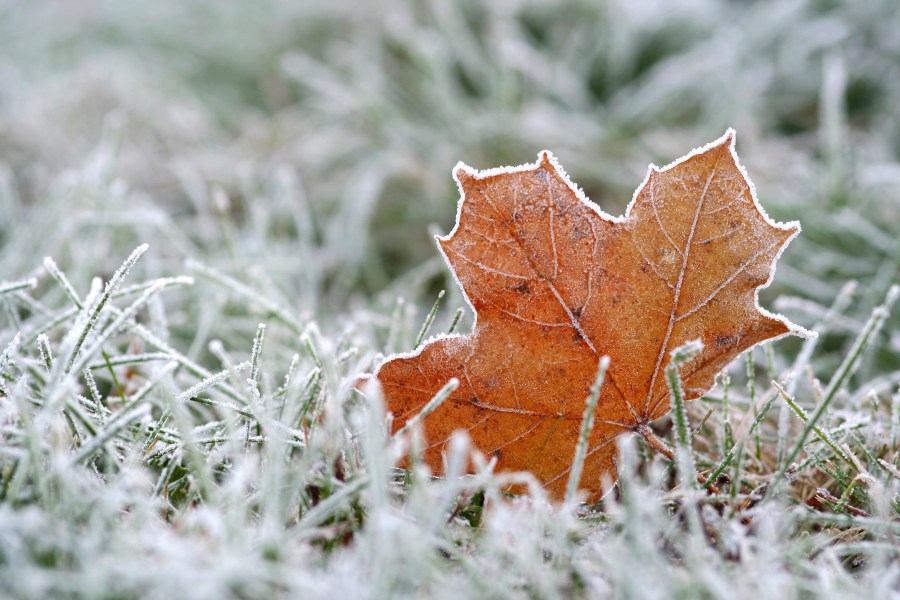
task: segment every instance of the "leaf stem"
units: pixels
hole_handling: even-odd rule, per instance
[[[658,452],[673,462],[677,459],[675,451],[656,435],[648,425],[642,425],[637,429],[637,433],[641,435],[651,448]],[[721,490],[714,484],[715,478],[711,477],[706,477],[697,472],[696,477],[698,482],[714,494],[721,494]],[[715,476],[718,477],[718,472]]]

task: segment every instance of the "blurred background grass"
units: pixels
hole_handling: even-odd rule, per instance
[[[438,323],[463,304],[430,238],[451,228],[458,194],[449,172],[458,159],[478,168],[529,162],[543,148],[554,151],[575,182],[606,211],[619,215],[651,162],[664,164],[736,127],[738,150],[768,211],[777,219],[800,219],[805,230],[784,256],[775,283],[762,300],[784,310],[798,323],[811,326],[845,281],[860,280],[861,293],[843,330],[853,332],[897,277],[900,204],[900,14],[896,2],[658,0],[548,3],[519,0],[444,2],[401,0],[365,2],[114,2],[81,0],[61,2],[4,2],[0,17],[0,260],[6,280],[41,274],[41,257],[51,254],[82,287],[95,275],[108,275],[139,242],[152,245],[141,275],[152,277],[183,272],[186,259],[197,260],[260,291],[303,321],[313,318],[338,332],[350,312],[362,311],[384,325],[399,295],[412,301],[415,322],[441,287],[451,293]],[[228,305],[221,287],[200,286],[190,293],[172,325],[196,353]],[[897,333],[877,363],[889,365],[900,348]],[[375,348],[383,351],[387,327],[375,327]],[[822,345],[839,350],[847,343],[840,335]],[[252,335],[253,319],[246,319],[241,335]]]
[[[769,212],[778,219],[801,219],[805,231],[787,252],[766,303],[782,291],[826,304],[848,278],[864,284],[858,315],[868,314],[897,274],[900,201],[900,14],[896,2],[659,0],[543,3],[519,0],[442,2],[406,0],[313,3],[276,1],[211,3],[195,1],[124,2],[78,1],[3,2],[0,23],[0,261],[5,279],[29,276],[50,253],[76,281],[110,272],[134,245],[150,242],[149,277],[179,272],[186,257],[195,258],[277,296],[298,315],[327,321],[358,305],[389,312],[398,293],[425,304],[441,286],[451,290],[448,312],[463,304],[436,254],[430,234],[450,230],[458,195],[449,172],[458,159],[478,168],[529,162],[544,147],[554,151],[575,182],[606,211],[619,214],[651,162],[664,164],[736,127],[738,150]],[[815,306],[794,302],[783,306],[801,324],[813,323]]]

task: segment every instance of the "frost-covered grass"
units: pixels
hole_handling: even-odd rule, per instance
[[[504,597],[887,597],[900,594],[898,491],[900,487],[900,319],[890,315],[900,258],[900,13],[892,0],[850,3],[783,0],[748,3],[699,0],[543,3],[518,1],[288,3],[120,2],[0,2],[0,596],[13,598]],[[622,210],[650,161],[661,165],[720,135],[728,125],[738,129],[738,151],[772,217],[801,220],[805,230],[786,252],[762,303],[819,332],[817,341],[783,340],[738,360],[708,396],[687,406],[688,431],[662,420],[655,432],[681,450],[692,435],[692,461],[703,474],[718,472],[718,496],[682,484],[677,467],[635,439],[624,442],[620,486],[598,506],[551,507],[536,488],[530,497],[506,499],[488,468],[474,477],[431,480],[423,470],[395,471],[398,445],[384,436],[382,405],[349,394],[349,383],[389,352],[412,348],[440,289],[447,290],[430,332],[447,331],[463,303],[429,236],[450,229],[458,195],[448,171],[460,158],[478,168],[528,161],[550,148],[591,198],[613,214]],[[447,458],[458,471],[468,449],[460,442]]]

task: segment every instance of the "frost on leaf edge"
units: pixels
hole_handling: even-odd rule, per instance
[[[461,161],[457,162],[452,171],[452,176],[460,193],[454,225],[450,232],[444,235],[435,235],[434,239],[438,242],[449,241],[459,229],[463,206],[467,199],[463,185],[463,179],[484,179],[495,176],[536,170],[548,164],[576,196],[580,200],[590,209],[597,213],[602,218],[614,223],[624,222],[624,217],[616,217],[605,212],[585,195],[582,189],[573,182],[552,152],[546,149],[539,152],[536,161],[514,166],[503,166],[480,170],[470,166]],[[382,367],[387,363],[396,359],[409,359],[418,356],[430,345],[439,341],[464,337],[473,333],[477,325],[478,313],[474,306],[441,244],[437,242],[438,249],[467,305],[474,316],[471,330],[469,334],[455,333],[444,333],[430,336],[417,348],[411,351],[394,353],[385,357],[370,376],[376,379]]]
[[[626,222],[640,193],[644,189],[653,173],[662,173],[676,167],[694,157],[726,143],[732,160],[747,184],[754,206],[768,225],[784,231],[794,229],[794,233],[783,242],[770,264],[769,275],[766,281],[754,289],[754,306],[763,315],[781,322],[789,329],[785,333],[762,341],[755,345],[771,342],[790,335],[806,338],[815,338],[818,334],[792,322],[784,314],[771,312],[759,304],[759,291],[769,286],[774,278],[778,261],[784,251],[801,231],[801,223],[796,220],[783,223],[771,218],[759,201],[755,186],[738,157],[736,150],[736,130],[729,126],[722,136],[702,146],[696,148],[662,167],[651,163],[643,180],[635,189],[631,200],[622,215],[617,217],[608,213],[586,196],[581,188],[573,182],[552,151],[546,149],[539,152],[537,161],[514,166],[503,166],[480,170],[459,161],[452,170],[452,175],[460,194],[453,228],[447,234],[433,236],[437,242],[449,241],[459,229],[463,206],[467,199],[463,186],[463,179],[479,180],[495,176],[536,170],[548,164],[584,205],[606,221],[618,224]],[[416,357],[430,345],[439,341],[464,337],[473,333],[477,325],[478,314],[442,246],[438,242],[437,247],[465,301],[474,316],[471,332],[467,334],[455,333],[450,334],[444,333],[430,336],[417,348],[411,351],[394,353],[384,358],[370,376],[376,378],[385,364],[395,359],[407,359]]]
[[[651,163],[643,180],[636,189],[622,217],[623,221],[628,219],[640,193],[647,185],[652,174],[665,172],[678,166],[692,158],[724,144],[728,145],[729,155],[748,187],[753,205],[768,226],[784,231],[795,230],[781,245],[769,265],[769,275],[765,282],[754,288],[754,306],[763,316],[777,320],[783,323],[787,329],[785,333],[769,338],[751,346],[748,350],[757,345],[768,343],[793,335],[806,339],[819,337],[817,333],[792,322],[783,314],[770,311],[759,304],[759,292],[769,286],[774,279],[779,259],[788,246],[803,231],[799,220],[784,222],[776,221],[770,217],[760,202],[756,192],[756,188],[747,171],[740,161],[736,151],[736,130],[732,127],[728,127],[722,136],[700,147],[695,148],[683,156],[661,167]]]

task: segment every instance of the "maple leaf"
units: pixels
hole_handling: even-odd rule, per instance
[[[563,497],[583,416],[584,401],[595,378],[600,357],[610,356],[580,483],[594,502],[616,478],[616,439],[620,434],[638,431],[671,410],[664,373],[673,349],[691,340],[702,340],[703,351],[679,369],[686,400],[698,398],[713,385],[716,374],[738,354],[758,343],[790,333],[810,333],[757,305],[757,290],[770,282],[778,255],[800,230],[798,222],[779,224],[768,218],[756,200],[754,189],[736,158],[733,132],[661,169],[652,165],[623,217],[613,218],[587,199],[546,150],[535,164],[479,172],[461,163],[453,171],[461,193],[456,225],[450,234],[436,239],[477,318],[471,334],[436,337],[414,353],[389,357],[374,374],[381,382],[396,433],[453,377],[460,385],[423,423],[426,437],[425,462],[440,473],[443,449],[455,430],[466,430],[477,448],[497,460],[497,471],[530,470],[556,499]]]

